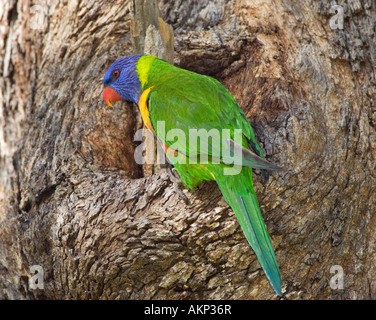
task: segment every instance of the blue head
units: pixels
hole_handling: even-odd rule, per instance
[[[119,59],[112,64],[108,69],[104,77],[103,83],[104,85],[103,98],[106,103],[111,106],[111,102],[123,99],[137,103],[140,97],[141,92],[141,84],[139,80],[137,72],[136,67],[138,60],[142,55],[138,54],[136,55],[130,55]]]

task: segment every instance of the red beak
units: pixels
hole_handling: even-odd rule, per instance
[[[103,91],[103,99],[104,101],[108,106],[113,107],[111,103],[117,101],[122,100],[122,99],[118,93],[113,89],[110,87],[106,87]]]

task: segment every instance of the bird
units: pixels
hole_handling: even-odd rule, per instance
[[[261,170],[263,178],[268,179],[268,171],[278,171],[282,168],[266,160],[261,148],[257,143],[254,132],[246,116],[234,98],[220,82],[212,77],[177,67],[152,55],[140,54],[133,54],[120,58],[111,64],[103,77],[103,100],[111,108],[114,101],[126,100],[137,104],[146,128],[152,131],[163,148],[169,161],[177,172],[185,188],[193,189],[203,181],[216,181],[224,198],[232,209],[271,286],[278,296],[282,296],[280,272],[270,237],[267,231],[259,206],[252,179],[252,168]]]

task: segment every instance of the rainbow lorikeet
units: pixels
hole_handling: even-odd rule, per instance
[[[281,296],[281,279],[279,269],[269,236],[260,211],[252,180],[252,168],[261,169],[264,173],[268,170],[277,170],[281,168],[265,160],[261,149],[256,142],[253,130],[245,115],[235,100],[223,85],[213,78],[176,67],[151,55],[139,55],[127,56],[119,59],[110,66],[104,77],[103,99],[110,107],[112,102],[124,99],[138,104],[144,122],[147,128],[153,131],[166,152],[167,157],[174,166],[185,187],[191,189],[197,186],[202,180],[215,180],[226,200],[233,210],[247,239],[254,251],[271,285],[277,294]],[[174,139],[168,139],[168,133],[175,130]],[[206,139],[196,133],[209,132]],[[191,138],[195,135],[196,139]]]

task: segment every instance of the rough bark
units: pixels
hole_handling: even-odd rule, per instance
[[[165,173],[142,177],[142,170],[133,160],[137,107],[120,101],[113,110],[108,109],[101,100],[102,81],[105,70],[116,59],[131,52],[130,21],[132,10],[130,1],[60,1],[0,0],[0,297],[12,299],[62,298],[67,299],[247,299],[276,298],[243,235],[232,212],[224,201],[215,183],[204,183],[192,192],[185,191],[191,203],[187,206],[175,192]],[[284,297],[290,299],[376,299],[376,219],[375,163],[376,145],[375,68],[376,64],[375,1],[338,1],[345,13],[343,29],[330,28],[331,6],[325,1],[296,2],[291,0],[259,1],[162,0],[159,4],[163,19],[175,29],[175,65],[216,77],[225,84],[247,114],[268,159],[287,169],[281,173],[274,173],[265,185],[256,173],[255,187],[281,269]],[[30,268],[38,264],[44,269],[44,289],[29,288]],[[334,289],[330,286],[331,266],[343,267],[344,289]],[[36,5],[41,5],[43,20],[36,29]]]

